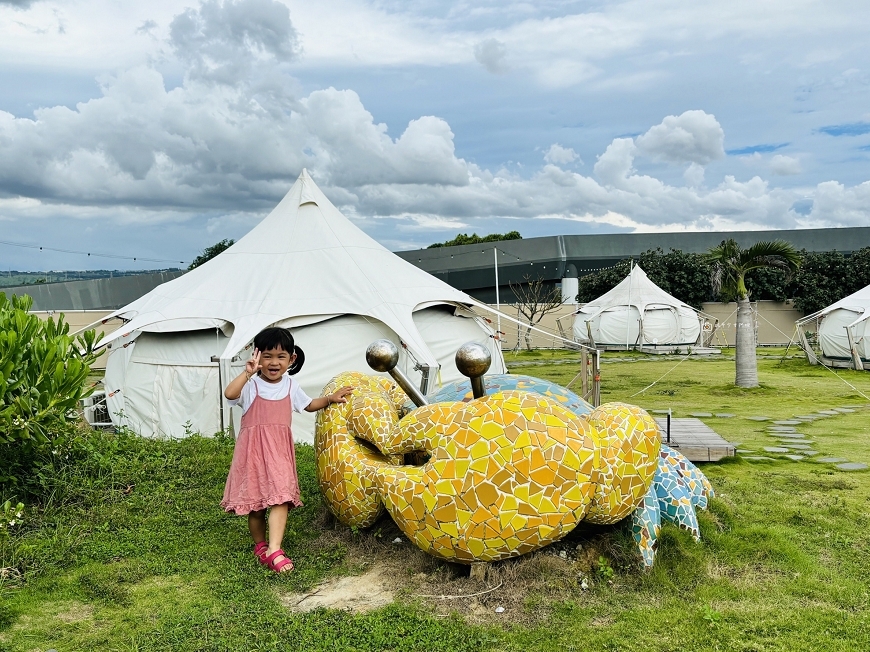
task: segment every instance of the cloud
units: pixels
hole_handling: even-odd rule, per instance
[[[797,158],[784,155],[774,155],[771,160],[769,167],[771,172],[776,175],[796,175],[801,173],[802,171],[800,160]]]
[[[553,143],[544,156],[544,160],[548,163],[556,165],[562,165],[569,164],[580,158],[578,156],[572,148],[567,148],[563,147],[557,143]]]
[[[476,44],[473,49],[475,59],[489,72],[493,74],[503,74],[507,71],[506,60],[507,49],[505,43],[493,38],[489,38]]]
[[[843,184],[835,181],[829,181],[817,185],[812,208],[807,218],[810,223],[820,226],[866,226],[870,217],[870,180],[853,187],[847,187]]]
[[[724,131],[714,116],[699,110],[689,110],[678,116],[668,116],[658,125],[651,128],[644,134],[638,137],[636,141],[639,150],[651,157],[675,163],[694,163],[702,165],[724,157]]]
[[[8,5],[14,7],[14,8],[25,9],[29,8],[36,0],[0,0],[0,5]]]
[[[158,26],[157,22],[153,20],[149,19],[143,22],[135,31],[138,34],[146,34],[150,35]]]
[[[272,0],[204,0],[197,9],[189,8],[174,18],[170,25],[170,43],[176,55],[189,64],[189,75],[228,83],[232,83],[247,76],[255,64],[262,61],[287,62],[297,59],[301,52],[298,35],[291,21],[289,10],[283,3]]]
[[[598,157],[590,176],[562,168],[579,159],[573,149],[551,142],[541,167],[517,172],[478,165],[457,155],[454,131],[445,119],[425,114],[409,121],[396,138],[374,117],[354,90],[327,88],[301,94],[287,67],[300,58],[300,38],[285,6],[271,0],[209,0],[160,24],[171,24],[168,45],[185,73],[180,84],[170,88],[154,64],[135,66],[102,81],[100,96],[74,105],[38,109],[27,119],[0,111],[0,194],[4,215],[25,219],[68,212],[82,220],[99,220],[115,212],[130,220],[180,222],[193,215],[242,224],[274,206],[305,166],[333,201],[371,232],[437,231],[458,226],[473,229],[482,221],[510,220],[509,226],[555,219],[603,227],[636,230],[793,227],[818,223],[857,223],[870,220],[866,185],[847,187],[834,181],[798,190],[778,188],[759,176],[713,176],[704,166],[724,156],[724,130],[715,117],[699,109],[668,116],[639,136],[614,138]],[[649,157],[682,166],[684,183],[675,184],[635,170],[638,158]],[[770,159],[770,173],[797,173],[799,159],[778,155]],[[793,207],[809,200],[812,206],[797,212]],[[17,197],[40,202],[35,208]],[[503,222],[490,230],[505,230]]]
[[[703,166],[698,164],[699,163],[692,162],[684,172],[683,177],[690,186],[696,187],[702,185],[705,177],[705,170]]]

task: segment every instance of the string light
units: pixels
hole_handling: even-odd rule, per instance
[[[107,258],[137,261],[158,262],[164,262],[185,265],[185,261],[149,258],[136,256],[136,257],[111,254],[105,254],[82,251],[57,248],[20,243],[10,241],[0,240],[0,244],[17,247],[50,251],[65,253]]]

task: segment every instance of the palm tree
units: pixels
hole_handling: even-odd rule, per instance
[[[790,244],[783,241],[759,242],[746,249],[742,249],[733,239],[728,239],[707,253],[706,258],[711,266],[711,277],[714,293],[723,293],[736,299],[738,305],[735,342],[736,346],[736,367],[735,384],[739,387],[749,388],[758,386],[755,330],[753,326],[749,298],[750,294],[745,285],[745,274],[751,270],[762,268],[780,268],[790,275],[796,271],[801,261],[800,253]]]

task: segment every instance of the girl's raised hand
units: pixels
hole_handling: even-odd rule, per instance
[[[252,356],[253,357],[246,362],[245,372],[249,378],[255,375],[259,371],[261,367],[260,362],[260,353],[258,349],[254,349]]]

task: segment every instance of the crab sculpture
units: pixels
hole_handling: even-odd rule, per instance
[[[318,413],[315,438],[318,480],[328,506],[338,520],[350,526],[369,527],[386,509],[409,540],[430,554],[459,563],[490,562],[525,554],[561,539],[581,521],[607,525],[631,516],[633,534],[645,566],[652,567],[662,518],[700,535],[695,508],[705,508],[714,490],[702,473],[679,453],[662,444],[659,430],[653,419],[639,407],[614,402],[594,409],[568,390],[542,380],[523,376],[486,376],[487,395],[472,400],[467,381],[447,386],[422,407],[409,406],[404,392],[386,378],[348,372],[335,377],[324,389],[325,394],[348,384],[355,389],[346,404],[336,404]],[[423,451],[429,458],[421,465],[404,464],[406,457]]]

